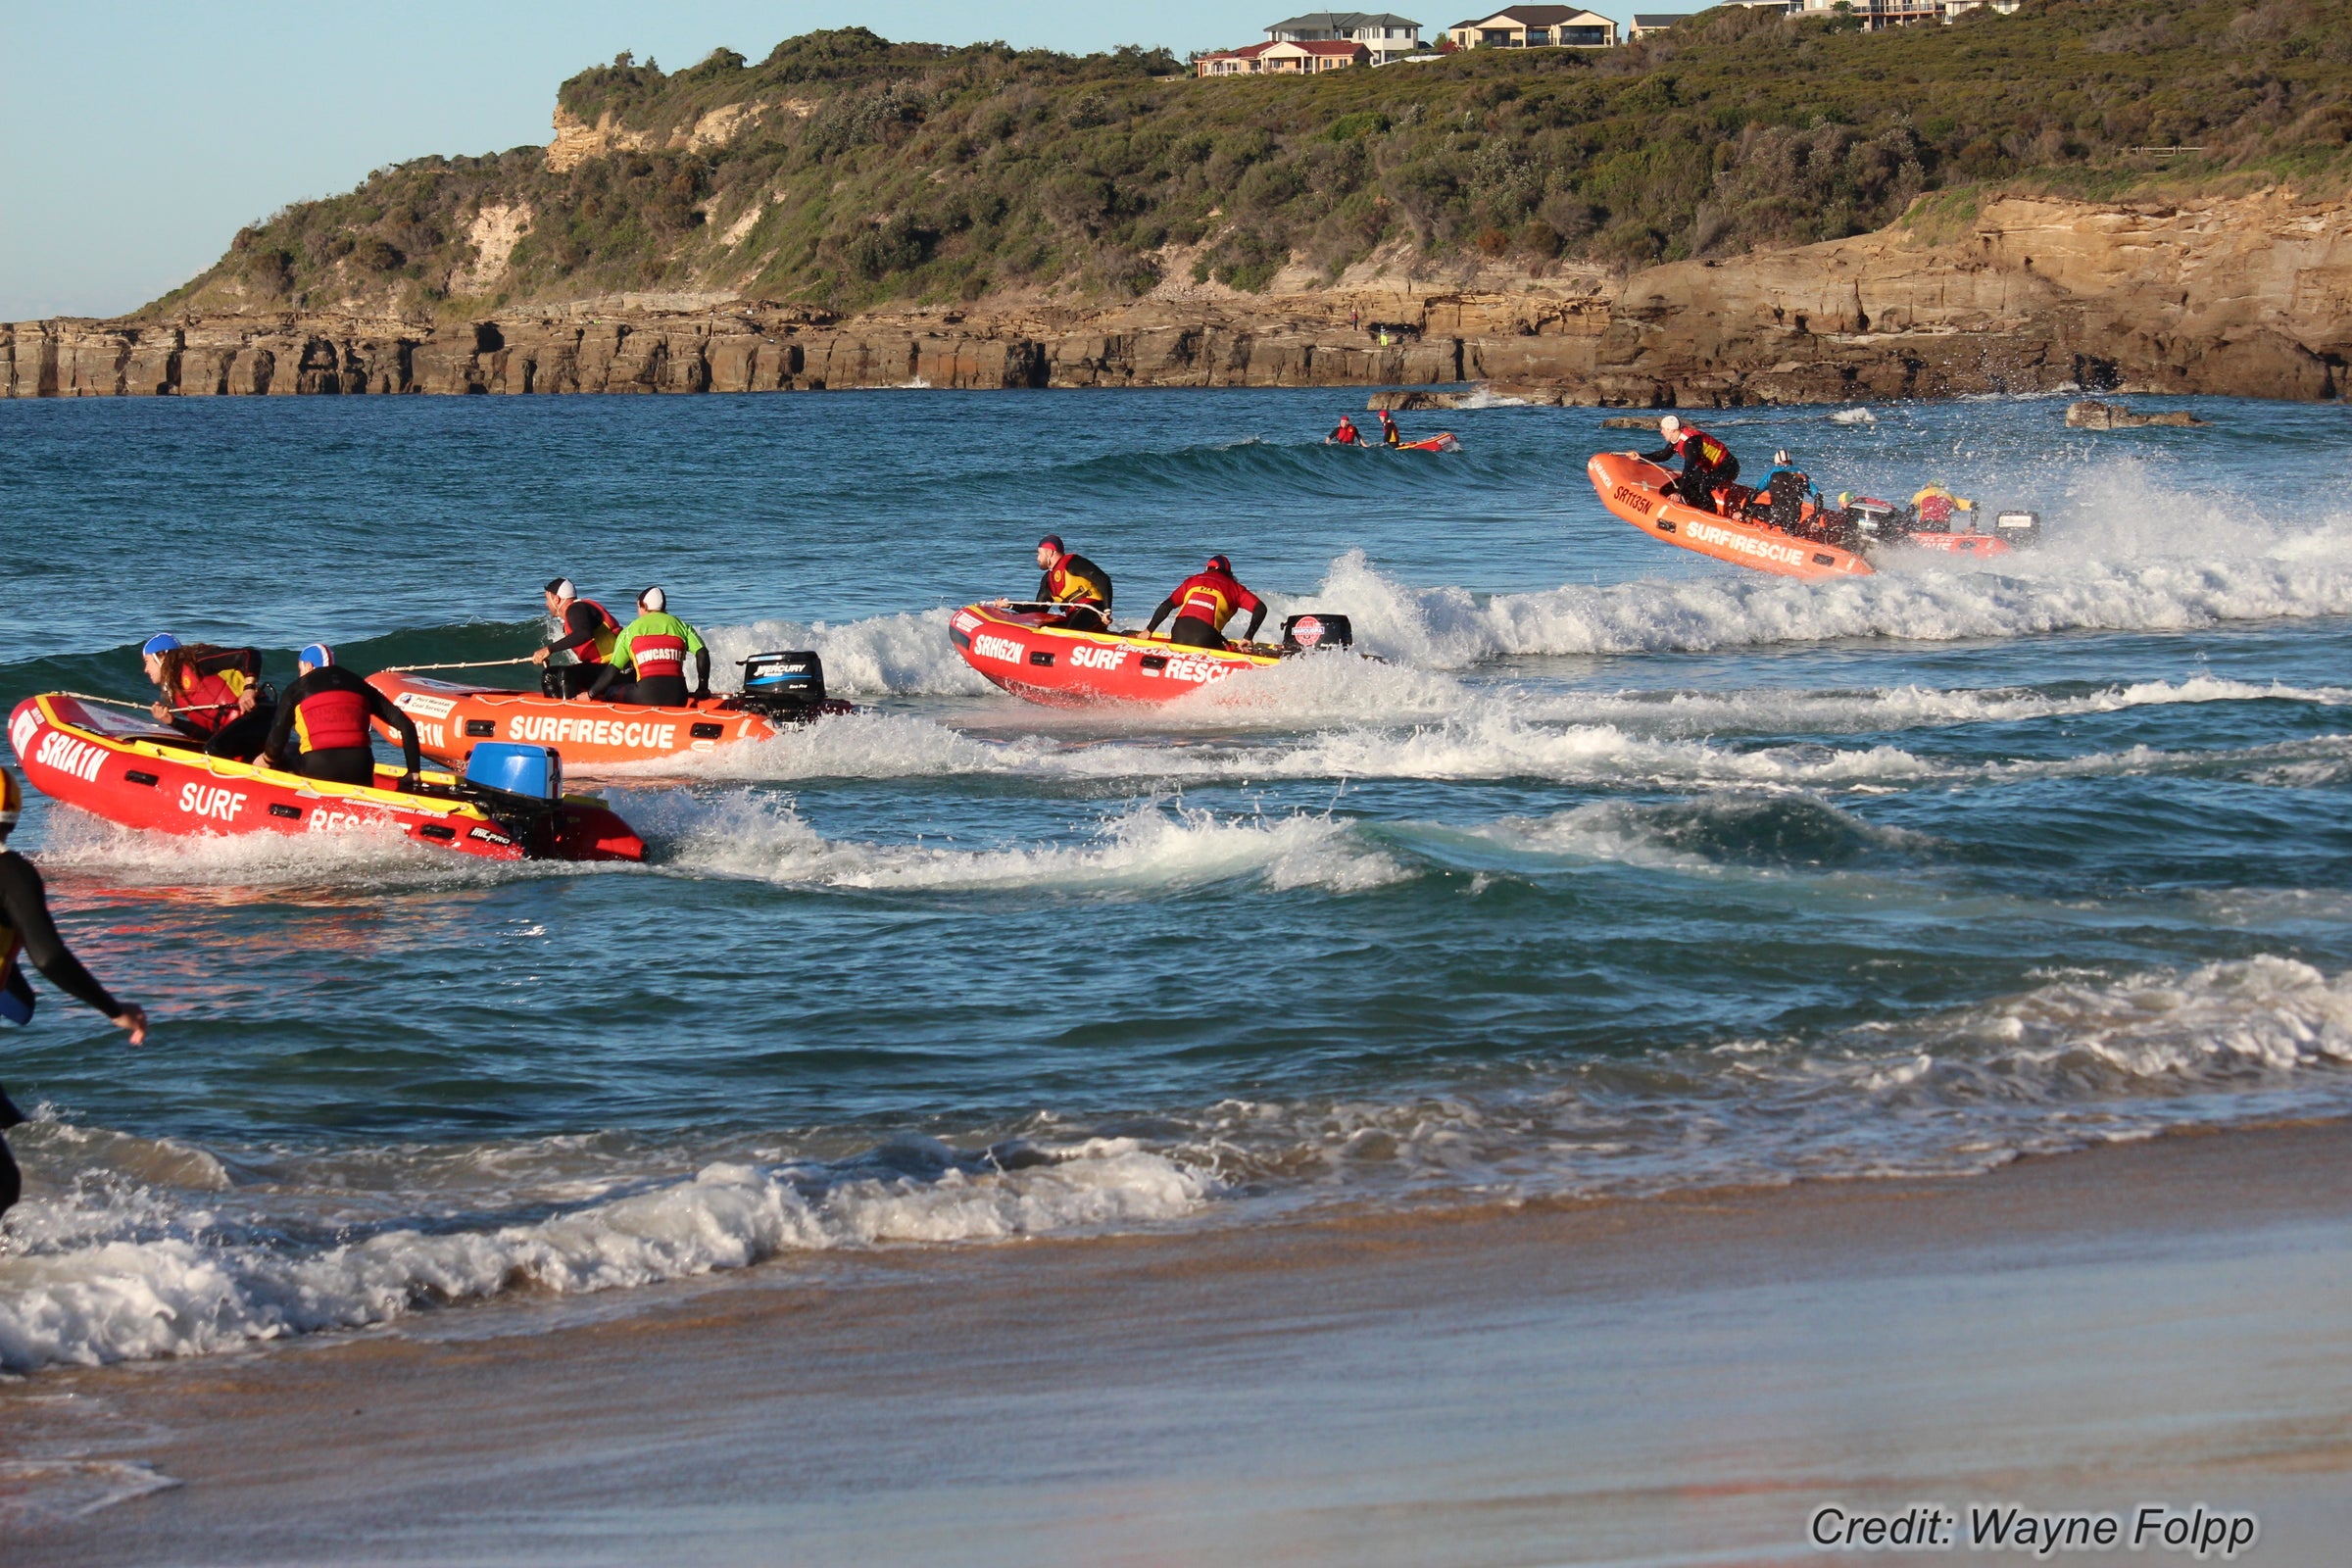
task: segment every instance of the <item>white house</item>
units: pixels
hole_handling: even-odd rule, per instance
[[[1330,13],[1303,14],[1272,24],[1264,28],[1269,42],[1296,43],[1349,41],[1362,44],[1369,53],[1369,64],[1382,65],[1421,50],[1420,23],[1391,14]]]
[[[1483,19],[1464,20],[1447,27],[1447,38],[1458,48],[1496,47],[1521,48],[1555,47],[1609,48],[1618,44],[1618,24],[1611,19],[1572,6],[1516,6]]]
[[[1629,41],[1639,40],[1648,35],[1670,29],[1676,24],[1690,20],[1689,14],[1635,14],[1631,17],[1628,31]],[[1782,0],[1773,0],[1776,5]]]

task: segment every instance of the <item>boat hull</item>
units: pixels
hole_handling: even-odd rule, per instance
[[[304,835],[366,829],[396,833],[429,847],[490,859],[638,860],[645,855],[642,840],[620,817],[593,798],[573,797],[529,819],[460,797],[460,781],[448,774],[424,774],[425,794],[401,791],[398,770],[378,765],[376,787],[334,784],[224,759],[211,758],[172,741],[139,715],[95,710],[70,697],[49,693],[25,699],[12,713],[8,732],[28,782],[50,797],[122,826],[181,836]]]
[[[1008,693],[1048,706],[1070,707],[1108,702],[1151,704],[1170,701],[1229,676],[1280,662],[1280,653],[1188,648],[1170,643],[1164,636],[1134,633],[1074,631],[1054,623],[1050,614],[970,604],[955,612],[949,625],[952,643],[975,671]]]
[[[496,741],[548,746],[560,754],[567,770],[584,773],[606,766],[691,756],[749,741],[769,739],[797,725],[738,706],[732,697],[713,698],[673,708],[552,698],[539,694],[465,685],[394,669],[368,678],[416,724],[421,751],[432,758],[462,767],[477,744]],[[855,712],[851,704],[828,701],[818,711],[823,714]],[[390,728],[377,720],[377,731],[392,740]]]
[[[1873,574],[1874,568],[1861,555],[1841,547],[1796,537],[1766,525],[1701,511],[1666,494],[1665,487],[1672,477],[1668,470],[1630,453],[1601,453],[1589,459],[1588,475],[1604,506],[1616,516],[1661,542],[1749,568],[1809,581]]]

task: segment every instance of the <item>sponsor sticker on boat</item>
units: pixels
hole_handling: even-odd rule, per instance
[[[11,737],[13,747],[20,759],[26,755],[34,736],[41,727],[41,716],[35,707],[28,705],[16,715],[12,723]]]
[[[454,700],[422,693],[405,691],[394,697],[394,705],[413,715],[445,720],[457,705]]]

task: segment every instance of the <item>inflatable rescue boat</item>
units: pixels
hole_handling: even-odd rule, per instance
[[[762,654],[744,662],[744,691],[673,708],[555,697],[444,681],[392,668],[368,679],[416,722],[422,752],[460,766],[484,742],[545,745],[556,749],[574,770],[693,755],[743,742],[767,739],[818,717],[856,712],[854,705],[825,697],[821,661],[813,652]],[[393,733],[378,719],[375,728],[389,740]]]
[[[1666,494],[1671,472],[1631,453],[1599,453],[1588,460],[1588,475],[1603,503],[1613,514],[1662,542],[1754,569],[1805,580],[1872,574],[1875,569],[1861,554],[1841,546],[1801,538],[1761,522],[1701,511]]]
[[[1304,653],[1351,647],[1351,627],[1344,614],[1298,614],[1287,618],[1281,644],[1230,643],[1222,650],[1174,645],[1165,635],[1127,631],[1079,630],[1066,626],[1059,612],[1033,606],[1006,607],[975,603],[954,612],[949,632],[955,648],[977,672],[1008,693],[1049,706],[1076,706],[1100,702],[1163,703],[1237,673],[1272,665]]]
[[[401,790],[399,769],[377,765],[375,787],[341,785],[205,755],[193,742],[135,711],[115,712],[58,693],[26,698],[12,714],[8,733],[28,781],[52,798],[122,826],[178,835],[313,834],[370,828],[397,832],[420,844],[493,859],[639,860],[645,854],[640,836],[599,800],[563,794],[561,758],[541,747],[509,747],[486,759],[465,778],[427,771],[416,791]]]
[[[1860,499],[1841,514],[1846,531],[1838,539],[1789,532],[1753,517],[1702,511],[1667,494],[1672,472],[1632,453],[1601,453],[1589,459],[1588,475],[1606,508],[1621,519],[1663,542],[1758,570],[1809,580],[1873,573],[1871,552],[1897,546],[1933,550],[1958,557],[1993,557],[2038,540],[2040,524],[2034,512],[2002,512],[1991,532],[1976,532],[1972,522],[1930,524],[1883,501]]]

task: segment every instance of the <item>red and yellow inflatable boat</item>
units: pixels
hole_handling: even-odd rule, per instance
[[[790,710],[760,707],[757,699],[730,694],[672,708],[552,698],[540,694],[455,683],[396,670],[384,670],[368,679],[416,722],[422,752],[462,767],[478,743],[503,742],[543,745],[560,752],[567,768],[584,771],[618,763],[650,761],[703,753],[742,742],[770,739],[812,717],[856,711],[852,704],[820,698]],[[391,734],[379,719],[375,727],[389,739]]]
[[[574,795],[542,802],[478,790],[446,773],[424,773],[417,792],[401,791],[399,770],[378,765],[376,786],[350,786],[313,780],[263,766],[204,756],[190,741],[133,711],[113,712],[60,693],[28,697],[13,712],[8,733],[28,781],[52,798],[122,826],[184,836],[270,833],[295,836],[367,828],[394,831],[422,845],[494,859],[640,860],[646,850],[635,830],[598,800]]]
[[[1348,647],[1352,636],[1345,616],[1308,614],[1289,617],[1283,644],[1230,643],[1222,650],[1174,645],[1164,635],[1126,631],[1085,631],[1066,627],[1055,611],[974,604],[956,611],[949,625],[952,643],[974,670],[1008,693],[1048,706],[1077,706],[1101,702],[1153,703],[1172,700],[1237,673],[1270,666],[1309,649]]]

